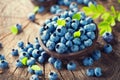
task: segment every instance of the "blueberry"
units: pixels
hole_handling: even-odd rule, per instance
[[[57,42],[59,41],[60,37],[55,33],[53,33],[50,37],[50,39],[51,41],[56,43]]]
[[[78,5],[79,4],[82,4],[83,2],[83,0],[77,0]]]
[[[53,57],[50,57],[48,60],[49,63],[54,64],[57,59]]]
[[[64,15],[66,19],[68,16],[68,11],[64,11],[63,14],[60,15]]]
[[[99,60],[101,58],[101,54],[100,50],[95,50],[92,55],[92,58],[95,60]]]
[[[71,26],[74,30],[77,30],[78,28],[78,24],[76,23],[72,23]]]
[[[65,6],[69,6],[71,4],[72,0],[64,0],[64,4]]]
[[[84,58],[82,62],[84,66],[91,66],[93,64],[94,60],[90,57],[85,57],[87,58]]]
[[[47,24],[51,22],[51,20],[50,19],[46,19],[43,26],[45,27],[46,25]]]
[[[87,25],[87,21],[83,19],[84,20],[80,20],[80,25],[84,26]]]
[[[85,25],[84,28],[86,31],[95,31],[96,29],[96,25],[92,23],[91,24]]]
[[[46,59],[50,56],[44,51],[42,51],[41,54],[41,56],[44,56],[42,57]]]
[[[17,60],[16,63],[16,67],[23,67],[23,65],[21,61],[19,60]]]
[[[113,37],[112,33],[107,32],[103,34],[103,40],[104,40],[108,43],[112,41],[114,37]]]
[[[68,32],[72,34],[76,31],[72,29],[68,29]]]
[[[33,44],[32,44],[29,42],[28,41],[26,48],[33,48]]]
[[[102,71],[100,67],[96,67],[94,70],[95,76],[99,77],[102,76]]]
[[[32,53],[32,55],[35,59],[39,57],[40,55],[40,51],[38,49],[34,49]]]
[[[86,75],[89,76],[94,76],[94,69],[92,68],[90,68],[86,70]]]
[[[35,48],[33,49],[39,49],[40,48],[40,44],[39,43],[35,43],[33,47]]]
[[[59,0],[56,2],[60,5],[64,5],[64,0]]]
[[[39,40],[37,36],[34,41],[35,43],[39,43]]]
[[[92,44],[93,43],[91,39],[87,39],[89,40],[84,41],[84,45],[87,47],[91,46]]]
[[[77,13],[79,10],[79,8],[74,8],[71,10],[75,13]]]
[[[33,74],[30,78],[30,80],[39,80],[39,76],[34,74],[34,76]]]
[[[111,45],[109,44],[108,44],[104,46],[104,49],[103,49],[106,54],[110,54],[111,53],[113,49]]]
[[[48,40],[46,44],[46,47],[50,50],[54,50],[55,48],[55,42],[53,42],[49,40]]]
[[[76,13],[72,11],[69,11],[68,13],[69,17],[73,18],[71,17]]]
[[[69,62],[67,65],[67,69],[70,70],[75,70],[76,68],[76,64],[73,62]]]
[[[44,12],[45,8],[44,6],[40,6],[38,10],[38,13],[40,13]]]
[[[62,62],[60,60],[56,60],[54,64],[54,67],[59,70],[62,69]]]
[[[84,28],[80,28],[79,30],[81,33],[82,36],[83,34],[84,36],[85,32]]]
[[[89,25],[91,22],[92,24],[93,20],[91,17],[88,17],[85,19]]]
[[[95,39],[95,33],[93,32],[88,32],[86,33],[89,38],[93,40]]]
[[[71,19],[72,18],[68,17],[64,20],[66,20],[66,26],[68,29],[71,25]]]
[[[59,14],[65,11],[63,9],[59,9],[55,11],[57,12],[54,14]],[[64,14],[63,16],[59,17],[61,18],[65,18]]]
[[[72,33],[68,32],[65,34],[65,39],[68,40],[72,40],[73,38],[73,37]]]
[[[79,8],[78,7],[77,3],[72,3],[69,5],[69,9],[71,9],[71,10],[75,8]]]
[[[80,44],[79,48],[80,46],[80,50],[86,49],[84,48],[86,47],[82,44]]]
[[[39,47],[39,51],[41,52],[44,51],[42,47]]]
[[[27,71],[32,74],[34,74],[34,70],[30,67],[32,66],[28,66],[28,67]]]
[[[19,59],[20,58],[21,59],[25,57],[29,58],[30,57],[28,53],[27,52],[24,52],[20,53]]]
[[[18,56],[19,54],[18,55],[18,50],[16,49],[12,49],[12,53],[11,51],[12,56]]]
[[[71,48],[72,53],[73,52],[75,52],[79,51],[79,46],[77,45],[73,45]]]
[[[72,41],[68,40],[66,43],[67,48],[68,47],[72,47],[73,45]]]
[[[84,12],[80,12],[81,18],[83,21],[86,17],[86,16]]]
[[[81,43],[81,42],[80,38],[75,38],[74,37],[73,42],[75,45],[80,45]]]
[[[85,35],[81,35],[80,38],[81,41],[88,40],[88,37]]]
[[[52,19],[52,21],[56,21],[60,18],[58,16],[54,16]]]
[[[64,44],[65,44],[67,40],[66,41],[65,37],[61,37],[60,42]]]
[[[24,42],[23,41],[19,41],[18,44],[18,45],[19,48],[23,48],[24,46]]]
[[[5,58],[1,53],[0,56],[0,60],[5,60]]]
[[[39,56],[41,57],[38,57],[38,61],[41,65],[42,64],[45,62],[45,58],[43,56]]]
[[[46,31],[47,29],[49,33],[50,31],[51,33],[55,31],[55,28],[53,24],[51,23],[53,22],[49,23],[45,26]]]
[[[16,26],[19,32],[23,31],[22,30],[22,25],[20,24],[16,24]]]
[[[30,21],[34,21],[35,19],[35,14],[34,13],[30,13],[28,16],[28,18]]]
[[[35,60],[32,56],[28,61],[27,59],[27,65],[30,66],[34,65],[36,61]]]
[[[27,52],[31,57],[32,55],[32,51],[33,53],[34,48],[29,48],[27,51]]]
[[[50,11],[53,15],[54,14],[57,12],[55,11],[61,8],[57,5],[52,5],[50,9]]]
[[[57,73],[52,71],[53,72],[50,72],[48,76],[49,80],[57,80],[58,78],[58,74]]]
[[[83,2],[85,5],[89,5],[88,4],[90,0],[83,0]]]
[[[7,68],[8,68],[8,62],[4,60],[1,60],[0,63],[0,68],[4,69]]]
[[[57,43],[55,47],[56,52],[60,53],[64,53],[67,49],[67,47],[62,43]]]
[[[43,74],[42,70],[36,70],[34,71],[36,75],[41,76]]]
[[[49,39],[50,35],[51,34],[47,32],[49,31],[43,31],[43,32],[40,37],[41,37],[42,40],[47,41]]]
[[[66,27],[60,26],[58,26],[56,30],[56,34],[60,36],[66,35],[65,34],[67,31]]]

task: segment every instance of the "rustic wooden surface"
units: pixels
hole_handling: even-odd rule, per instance
[[[15,63],[15,62],[18,57],[12,57],[10,53],[11,49],[16,48],[17,48],[17,43],[19,40],[23,40],[26,44],[28,41],[33,42],[35,37],[38,36],[38,28],[44,21],[46,19],[51,16],[51,14],[46,12],[40,15],[35,16],[37,17],[36,22],[40,24],[39,25],[35,23],[28,21],[26,16],[31,12],[33,11],[33,6],[30,1],[31,0],[0,0],[0,42],[2,42],[4,48],[1,50],[0,51],[1,54],[5,55],[6,59],[9,63],[9,69],[5,70],[3,74],[0,74],[0,80],[29,80],[29,77],[32,75],[27,72],[27,68],[16,68]],[[102,58],[98,61],[96,61],[92,67],[101,67],[103,70],[103,76],[98,78],[94,77],[87,77],[85,74],[85,70],[91,67],[83,67],[79,60],[75,63],[77,63],[77,70],[75,71],[68,71],[65,69],[59,71],[57,70],[52,66],[48,63],[44,64],[45,65],[40,65],[43,69],[45,75],[41,77],[42,79],[43,80],[48,80],[48,73],[51,71],[56,71],[59,75],[59,80],[120,80],[120,23],[117,23],[117,25],[114,29],[114,31],[116,42],[113,46],[114,52],[113,54],[107,55],[103,53],[102,54]],[[23,25],[23,32],[18,35],[15,35],[11,34],[10,30],[10,26],[15,24],[18,23],[19,23]],[[107,7],[109,7],[110,5],[114,5],[117,7],[115,8],[120,10],[120,4],[117,3],[117,0],[102,0],[98,2],[102,4]],[[102,42],[103,45],[105,43],[103,42],[100,37],[98,41]]]

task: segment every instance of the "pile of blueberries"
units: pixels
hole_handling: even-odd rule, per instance
[[[92,18],[86,16],[85,13],[81,12],[77,12],[78,15],[82,17],[81,18],[80,20],[76,19],[73,19],[73,16],[77,13],[69,11],[66,11],[64,12],[58,16],[54,16],[53,18],[46,20],[43,26],[41,27],[40,28],[40,37],[43,42],[48,49],[53,51],[57,51],[56,52],[61,54],[64,53],[76,52],[84,49],[91,46],[92,45],[94,40],[96,37],[96,32],[95,34],[97,27],[96,29],[96,24],[94,23]],[[60,25],[56,22],[58,22],[58,20],[63,20],[65,21],[65,25]],[[77,36],[77,34],[79,34],[80,32],[80,35]],[[76,37],[75,35],[76,33]]]

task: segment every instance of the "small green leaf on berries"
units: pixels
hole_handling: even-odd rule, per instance
[[[18,35],[18,30],[16,26],[12,26],[11,28],[11,32],[16,35],[17,33]]]
[[[26,57],[24,57],[21,61],[23,65],[27,65],[27,62],[28,58]]]
[[[65,26],[66,24],[66,20],[62,19],[58,19],[57,22],[58,26]]]
[[[77,13],[73,15],[72,18],[73,19],[75,19],[80,20],[81,18],[81,17],[80,13]]]
[[[36,13],[37,13],[38,9],[39,11],[39,6],[35,6],[33,12]]]
[[[41,68],[37,65],[32,65],[31,68],[33,70],[41,70]]]
[[[81,32],[80,31],[76,31],[75,33],[74,31],[73,37],[76,38],[80,37],[81,36]]]

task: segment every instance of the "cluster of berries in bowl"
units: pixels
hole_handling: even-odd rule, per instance
[[[44,25],[41,27],[40,28],[40,44],[42,45],[43,49],[45,49],[49,54],[51,50],[52,52],[50,53],[54,53],[55,52],[59,54],[69,54],[67,53],[72,54],[73,52],[73,54],[80,51],[85,50],[89,48],[94,45],[94,44],[96,41],[98,34],[98,32],[97,27],[92,18],[86,16],[84,12],[78,12],[66,11],[62,13],[62,14],[54,16],[54,17],[49,19],[45,21]]]

